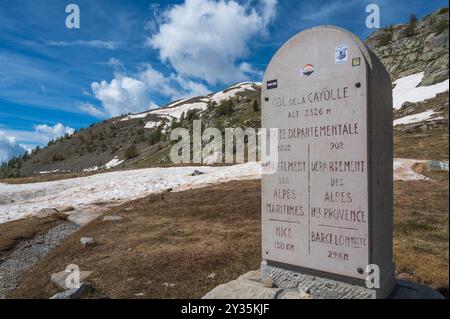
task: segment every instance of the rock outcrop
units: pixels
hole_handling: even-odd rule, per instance
[[[448,24],[449,16],[447,8],[443,8],[415,22],[412,18],[409,24],[392,25],[386,28],[378,30],[368,37],[366,43],[371,47],[381,60],[391,75],[392,81],[402,77],[420,72],[425,71],[425,75],[420,85],[431,85],[442,81],[448,78],[449,70],[449,35]]]

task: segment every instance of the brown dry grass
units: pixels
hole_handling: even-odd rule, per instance
[[[100,218],[69,237],[65,242],[27,272],[19,286],[9,297],[24,298],[47,298],[58,291],[50,282],[50,274],[62,270],[68,264],[75,263],[83,270],[94,270],[90,280],[100,294],[105,294],[113,298],[139,298],[134,295],[142,292],[145,298],[198,298],[219,284],[229,281],[250,270],[260,268],[260,181],[237,181],[184,192],[149,196],[112,209],[109,213],[123,216],[124,220],[117,222],[103,222]],[[395,182],[394,192],[395,206],[394,255],[398,274],[403,278],[423,283],[448,294],[448,188],[447,180],[437,181]],[[83,249],[78,241],[83,236],[91,236],[97,241],[97,245],[88,249]],[[211,273],[218,274],[213,280],[206,277]],[[176,285],[167,288],[164,283]]]
[[[49,280],[50,274],[64,269],[66,265],[73,263],[79,265],[81,269],[94,271],[90,279],[98,291],[114,298],[135,298],[134,294],[143,293],[145,298],[198,298],[220,283],[235,279],[238,275],[259,267],[260,259],[260,181],[247,181],[243,182],[233,182],[207,188],[178,193],[166,193],[163,198],[159,194],[129,203],[130,211],[123,210],[126,206],[114,208],[111,213],[123,216],[124,220],[117,222],[104,222],[100,218],[73,234],[61,245],[26,273],[19,287],[8,297],[33,298],[47,298],[57,292]],[[88,249],[83,249],[78,241],[83,236],[91,236],[97,241],[97,245]],[[212,273],[217,274],[213,280],[206,277]],[[164,283],[175,284],[175,287],[166,287]]]
[[[420,131],[416,133],[406,132],[394,130],[394,157],[399,158],[407,158],[433,160],[449,160],[449,148],[448,129],[436,129],[438,128],[425,131],[424,132]]]
[[[15,245],[24,240],[30,239],[37,235],[48,233],[48,230],[57,225],[66,219],[65,214],[55,214],[47,217],[32,217],[9,222],[7,223],[0,224],[0,262],[6,258],[7,254]]]
[[[448,247],[448,179],[439,181],[412,181],[408,182],[400,181],[394,183],[394,205],[395,209],[394,220],[394,256],[397,272],[401,277],[422,283],[439,290],[448,297]]]
[[[22,177],[14,178],[0,179],[1,183],[13,184],[17,184],[36,183],[54,181],[74,178],[91,176],[99,173],[97,170],[92,172],[76,172],[56,173],[52,173],[33,176]]]

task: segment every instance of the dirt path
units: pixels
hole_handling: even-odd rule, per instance
[[[52,228],[45,234],[36,236],[32,238],[19,243],[12,251],[8,253],[6,258],[0,264],[0,299],[5,299],[8,293],[16,288],[22,274],[45,256],[52,250],[58,246],[62,241],[79,228],[80,227],[70,222],[64,222]]]

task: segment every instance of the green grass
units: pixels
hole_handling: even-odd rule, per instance
[[[435,230],[435,227],[431,225],[424,223],[416,221],[403,221],[405,222],[401,222],[394,225],[394,231],[400,234],[405,235],[411,235],[415,233],[419,233],[433,231]]]

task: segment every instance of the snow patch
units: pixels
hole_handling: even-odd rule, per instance
[[[167,108],[172,107],[176,105],[180,105],[189,100],[190,99],[192,98],[187,98],[185,99],[180,100],[176,101],[175,101],[164,107]]]
[[[255,88],[252,86],[256,83],[248,82],[243,82],[231,87],[228,89],[224,91],[219,92],[212,95],[210,99],[215,102],[219,104],[222,101],[227,100],[235,96],[237,93],[247,91],[245,90],[255,91]]]
[[[144,128],[149,129],[156,128],[160,126],[162,124],[164,124],[164,121],[158,121],[156,122],[152,121],[148,121],[150,122],[146,122]]]
[[[84,169],[83,168],[83,172],[87,172],[96,171],[100,168],[97,166],[93,166],[95,167],[91,167]]]
[[[173,118],[180,119],[182,114],[185,113],[185,114],[190,110],[195,110],[193,109],[201,110],[205,110],[207,107],[207,102],[198,102],[194,103],[182,104],[182,105],[170,108],[163,108],[155,110],[152,111],[152,114],[163,115],[169,116]]]
[[[429,86],[425,86],[417,87],[420,83],[424,76],[424,71],[419,73],[400,78],[393,82],[395,86],[393,90],[393,105],[394,109],[399,109],[404,102],[421,102],[427,99],[435,97],[439,93],[449,90],[449,79],[439,83]]]
[[[426,160],[407,159],[395,158],[393,164],[394,174],[394,180],[408,181],[423,180],[427,180],[429,179],[425,176],[416,172],[412,169],[413,165],[419,163],[426,163]]]
[[[46,182],[15,185],[0,183],[0,223],[22,218],[31,215],[36,215],[42,208],[73,206],[79,211],[90,212],[94,210],[97,214],[102,207],[94,204],[98,202],[109,203],[105,208],[154,193],[158,193],[172,187],[173,191],[181,191],[234,180],[256,179],[261,177],[261,167],[259,161],[231,166],[211,167],[210,166],[154,168],[111,172],[84,177]],[[416,163],[426,163],[426,160],[404,159],[394,159],[393,165],[394,173],[394,180],[428,180],[425,176],[415,172],[411,167]],[[194,170],[200,170],[206,174],[195,176],[190,176]]]
[[[54,169],[56,170],[48,171],[39,171],[39,174],[43,174],[41,175],[47,174],[56,173],[60,171],[60,169]]]
[[[90,176],[56,181],[15,185],[0,183],[0,223],[22,218],[28,216],[37,214],[43,208],[68,206],[77,207],[77,211],[90,212],[95,209],[97,213],[102,206],[94,204],[98,202],[113,204],[118,204],[154,193],[158,193],[172,187],[173,191],[181,191],[234,180],[256,179],[260,177],[260,163],[248,163],[233,166],[211,167],[207,166],[197,167],[183,167],[153,168],[103,173]],[[206,173],[198,176],[190,176],[195,169]]]
[[[423,112],[407,116],[394,120],[393,124],[394,126],[404,124],[409,124],[432,120],[443,119],[443,117],[432,117],[435,115],[440,113],[437,113],[432,110],[428,110]]]
[[[156,121],[158,122],[152,121],[148,121],[150,122],[146,122],[144,128],[147,129],[151,129],[159,127],[162,125],[161,131],[162,133],[166,133],[167,131],[167,126],[165,121]],[[170,122],[169,125],[170,127]]]
[[[145,118],[147,116],[152,112],[150,111],[148,112],[147,112],[136,114],[131,114],[126,116],[119,121],[127,121],[133,119]]]
[[[119,160],[117,156],[115,156],[112,160],[105,164],[105,168],[108,169],[115,167],[119,165],[125,161],[123,160]]]
[[[127,121],[133,119],[143,118],[151,114],[156,114],[170,120],[174,118],[179,120],[182,114],[194,109],[202,111],[206,109],[209,102],[213,101],[219,104],[220,102],[228,99],[234,97],[237,93],[247,91],[245,90],[256,91],[255,86],[261,86],[261,82],[242,82],[230,87],[227,89],[199,99],[198,102],[186,103],[188,101],[194,98],[188,98],[172,102],[164,108],[154,109],[150,111],[142,113],[127,115],[119,121]]]

